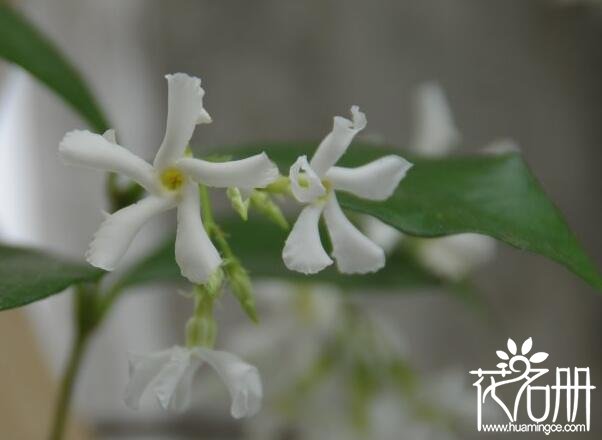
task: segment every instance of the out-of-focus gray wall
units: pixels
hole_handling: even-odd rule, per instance
[[[413,87],[425,80],[437,80],[445,87],[468,150],[474,150],[501,136],[516,139],[533,170],[597,263],[602,268],[601,200],[602,126],[602,13],[591,6],[562,7],[553,0],[427,0],[405,1],[318,0],[298,1],[266,0],[244,1],[53,1],[26,1],[29,13],[52,35],[89,77],[127,144],[150,158],[162,136],[165,107],[164,73],[181,71],[200,76],[207,92],[205,104],[216,122],[198,129],[195,139],[199,145],[320,137],[328,131],[333,115],[345,113],[351,104],[359,104],[368,115],[368,132],[403,148],[409,139],[411,129],[410,98]],[[426,370],[455,363],[466,370],[490,363],[494,352],[509,337],[521,340],[532,335],[538,349],[548,352],[559,366],[591,366],[595,383],[600,384],[600,313],[602,306],[599,295],[570,273],[551,262],[500,245],[499,257],[478,274],[479,285],[491,304],[494,318],[483,321],[458,303],[442,296],[429,294],[380,299],[409,338],[418,365]],[[32,106],[30,116],[41,149],[54,150],[63,132],[74,127],[75,119],[65,115],[59,100],[46,97],[42,106]],[[89,213],[79,235],[87,237],[96,227]],[[594,394],[593,412],[600,414],[599,392]],[[55,226],[52,241],[69,230]],[[594,431],[600,429],[594,417]],[[95,381],[91,374],[83,380]]]

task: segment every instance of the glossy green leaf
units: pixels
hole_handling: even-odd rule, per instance
[[[503,154],[485,154],[461,157],[434,159],[409,158],[415,164],[391,198],[384,202],[373,202],[359,199],[347,194],[339,194],[339,201],[344,208],[372,215],[408,234],[425,237],[433,237],[466,232],[475,232],[491,236],[520,249],[531,251],[549,258],[565,266],[602,292],[602,277],[568,226],[561,213],[547,196],[519,153],[512,152]],[[317,143],[266,145],[249,148],[226,150],[241,156],[263,150],[279,164],[281,172],[287,174],[290,166],[300,154],[313,154]],[[354,143],[340,161],[340,165],[356,166],[395,151],[391,149]]]
[[[108,127],[107,121],[89,89],[76,69],[71,65],[54,45],[18,12],[0,1],[0,57],[5,59],[22,67],[55,92],[74,108],[90,125],[93,129],[99,132],[105,131]]]
[[[93,282],[99,279],[104,272],[85,264],[73,263],[58,257],[35,250],[0,245],[0,310],[15,308],[37,301],[61,292],[71,285],[86,282]]]

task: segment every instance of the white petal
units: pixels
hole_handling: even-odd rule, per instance
[[[298,201],[302,203],[309,203],[324,195],[326,191],[320,179],[308,163],[306,156],[300,156],[291,167],[289,173],[289,177],[293,194]]]
[[[208,363],[216,370],[220,377],[227,387],[232,398],[231,412],[232,416],[237,419],[244,417],[250,417],[258,413],[261,408],[261,402],[263,394],[261,381],[257,368],[245,362],[236,356],[228,352],[212,350],[201,347],[196,347],[193,351],[202,359]]]
[[[342,211],[334,194],[333,194],[328,201],[324,210],[324,216],[333,247],[333,256],[336,261],[339,271],[350,274],[356,273],[360,274],[373,272],[378,270],[385,266],[385,255],[383,249],[377,245],[359,231],[347,218]]]
[[[414,99],[415,115],[416,120],[414,130],[414,135],[411,146],[414,151],[422,155],[435,157],[447,154],[461,139],[460,134],[454,123],[449,106],[442,88],[438,83],[426,83],[417,88]]]
[[[306,274],[313,274],[318,272],[330,265],[332,261],[325,251],[321,243],[318,225],[321,213],[324,206],[323,202],[306,206],[301,212],[290,233],[285,243],[282,255],[284,263],[288,269],[300,272]]]
[[[140,184],[149,192],[156,192],[157,188],[154,170],[152,166],[123,147],[107,140],[104,136],[81,130],[76,130],[66,134],[60,144],[59,151],[61,157],[66,164],[77,165],[108,171],[121,173]]]
[[[385,200],[391,196],[408,171],[413,165],[405,159],[395,155],[389,155],[381,158],[362,166],[355,168],[333,167],[328,170],[326,177],[332,182],[335,189],[349,192],[359,197],[374,200]]]
[[[366,215],[362,217],[362,228],[366,236],[373,241],[384,250],[386,254],[390,254],[404,237],[403,233],[391,226],[374,217]]]
[[[501,138],[493,141],[488,144],[483,148],[482,152],[489,154],[498,155],[512,153],[520,153],[521,149],[516,141],[510,138]]]
[[[157,376],[165,364],[171,357],[171,350],[164,351],[145,355],[130,354],[129,367],[129,380],[126,386],[124,400],[127,406],[136,410],[139,408],[141,398],[147,390],[152,382]]]
[[[264,152],[244,159],[225,162],[210,162],[198,159],[189,158],[185,158],[178,161],[176,166],[188,175],[194,180],[207,186],[227,188],[227,187],[250,188],[263,188],[278,178],[279,172],[277,167]]]
[[[466,276],[477,267],[489,261],[493,256],[495,252],[495,240],[489,237],[477,234],[469,233],[465,233],[439,238],[424,240],[417,249],[417,253],[418,257],[423,264],[435,273],[441,276],[454,280],[458,280]]]
[[[218,252],[209,238],[201,220],[198,186],[194,184],[188,184],[182,191],[182,199],[178,207],[177,222],[177,231],[175,249],[176,260],[184,277],[194,283],[201,284],[207,282],[209,278],[220,265],[222,260]]]
[[[141,228],[151,217],[175,206],[175,202],[173,198],[149,196],[136,203],[107,216],[94,236],[86,255],[87,261],[94,266],[108,271],[113,270],[118,262],[125,253],[135,236]]]
[[[163,409],[177,412],[183,410],[190,401],[190,387],[194,375],[201,363],[197,358],[193,357],[188,349],[176,346],[172,348],[169,359],[164,365],[152,384],[152,390]]]
[[[203,107],[203,97],[205,92],[201,87],[201,79],[181,73],[166,75],[168,83],[168,111],[165,135],[154,162],[155,168],[162,169],[173,164],[177,159],[181,158],[192,136],[196,124],[203,123],[210,123],[211,119]]]
[[[347,119],[339,116],[335,117],[332,131],[324,139],[318,147],[310,163],[312,168],[318,176],[323,177],[328,169],[336,163],[345,152],[356,134],[363,129],[364,129],[367,123],[365,115],[361,112],[357,106],[351,106],[352,120]]]

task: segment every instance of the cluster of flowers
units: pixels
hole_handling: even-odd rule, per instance
[[[152,165],[117,144],[112,130],[102,135],[80,130],[67,133],[60,145],[60,154],[65,162],[122,174],[141,185],[149,195],[136,203],[107,216],[93,239],[86,256],[90,264],[109,271],[115,268],[137,233],[151,217],[173,208],[177,208],[177,226],[175,257],[183,276],[198,286],[209,285],[222,264],[222,257],[213,244],[202,222],[199,186],[234,189],[244,195],[255,189],[266,187],[280,178],[278,167],[263,153],[239,160],[224,162],[213,162],[194,158],[189,152],[188,145],[196,125],[211,122],[211,117],[203,106],[204,93],[200,79],[180,73],[167,76],[168,88],[168,110],[165,136]],[[342,273],[366,273],[378,270],[385,265],[385,251],[359,231],[346,217],[337,201],[336,191],[343,191],[372,200],[385,200],[391,195],[412,165],[400,156],[390,155],[356,168],[347,168],[335,166],[354,138],[366,125],[365,115],[355,106],[351,108],[352,120],[335,116],[332,131],[323,139],[310,161],[306,156],[299,157],[290,170],[288,181],[292,194],[304,206],[285,243],[282,255],[286,268],[307,274],[316,273],[334,263],[321,244],[318,224],[323,214],[332,245],[332,255]],[[225,383],[232,397],[231,414],[236,418],[254,415],[261,406],[262,388],[257,369],[230,353],[212,349],[214,337],[193,338],[185,347],[176,346],[158,353],[132,356],[130,363],[130,381],[126,389],[126,404],[137,409],[144,393],[153,392],[164,409],[181,410],[189,403],[192,381],[199,367],[206,362],[214,368]]]

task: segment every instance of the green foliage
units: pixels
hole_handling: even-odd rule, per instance
[[[90,125],[96,132],[102,132],[109,128],[107,121],[89,89],[76,69],[69,63],[52,43],[19,13],[0,1],[0,57],[5,59],[22,67],[55,92],[75,109]]]
[[[6,246],[0,246],[0,310],[16,308],[61,292],[71,285],[88,282],[95,282],[102,276],[104,272],[87,265],[74,263],[48,254],[33,250]]]
[[[565,266],[598,290],[602,292],[602,277],[568,226],[561,213],[547,196],[519,153],[512,152],[503,154],[486,154],[438,159],[410,158],[414,165],[391,198],[384,202],[373,202],[357,198],[347,194],[340,194],[339,201],[344,208],[374,216],[407,234],[424,237],[434,237],[467,232],[473,232],[491,236],[522,250],[527,250],[547,257]],[[290,166],[298,156],[313,151],[317,143],[273,145],[231,150],[243,157],[247,151],[264,150],[280,167],[281,173],[287,173]],[[339,165],[356,166],[393,152],[390,148],[354,143],[343,157]]]

